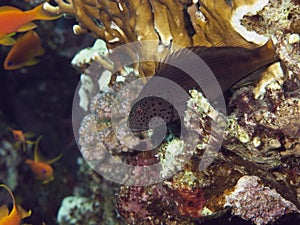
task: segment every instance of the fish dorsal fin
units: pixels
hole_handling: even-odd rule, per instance
[[[62,157],[62,154],[61,154],[56,157],[52,159],[49,159],[42,155],[39,150],[38,146],[40,141],[43,136],[41,136],[36,140],[34,150],[34,161],[37,162],[41,162],[49,164],[53,163],[58,160]]]
[[[223,47],[227,46],[234,47],[243,47],[241,48],[251,49],[259,47],[259,45],[255,44],[256,43],[246,42],[247,41],[243,42],[239,41],[231,42],[230,45],[225,43],[226,42],[220,41],[218,42],[213,44],[211,47]]]
[[[47,162],[48,159],[41,154],[39,150],[39,143],[43,136],[39,136],[37,140],[35,141],[34,152],[34,161],[37,162]]]
[[[9,211],[7,206],[6,205],[2,205],[0,208],[0,220],[5,217],[9,215]]]
[[[18,212],[20,213],[22,219],[26,218],[30,216],[32,212],[31,210],[27,211],[24,209],[19,205],[17,205]]]
[[[15,7],[11,6],[3,6],[1,7],[0,8],[0,12],[17,11],[22,12],[23,12],[23,11]]]
[[[25,32],[36,28],[38,26],[34,23],[32,22],[28,22],[30,23],[27,23],[21,26],[17,31],[20,32]]]

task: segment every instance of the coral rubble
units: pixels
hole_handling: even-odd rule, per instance
[[[98,224],[109,225],[122,225],[124,224],[114,209],[114,193],[117,189],[116,185],[115,185],[104,180],[86,164],[81,157],[77,159],[79,167],[77,174],[78,182],[72,194],[64,198],[60,207],[58,211],[57,218],[57,222],[62,225],[81,224],[89,224],[94,225]]]
[[[296,206],[290,202],[286,200],[279,194],[276,191],[262,185],[258,177],[254,176],[244,176],[239,179],[235,188],[233,192],[226,196],[226,201],[225,206],[232,206],[233,214],[242,217],[243,219],[250,220],[259,225],[263,224],[267,224],[274,221],[283,215],[287,213],[295,212],[299,212]],[[255,198],[252,197],[255,196]]]
[[[2,171],[7,171],[7,173],[1,173],[0,177],[0,181],[3,183],[7,184],[13,190],[14,190],[18,183],[18,171],[17,167],[21,164],[21,159],[19,155],[19,152],[14,148],[13,143],[12,143],[8,140],[2,139],[0,143],[0,158],[6,160],[1,160],[0,163],[0,167],[4,170]]]
[[[83,71],[79,106],[85,111],[79,132],[78,141],[84,158],[100,173],[114,178],[122,183],[117,194],[116,206],[120,215],[130,224],[198,224],[200,219],[221,217],[229,208],[232,214],[257,224],[267,224],[289,213],[299,213],[300,203],[300,189],[299,132],[300,104],[299,87],[300,83],[299,56],[299,1],[256,0],[206,1],[169,1],[165,0],[127,1],[56,0],[58,7],[49,6],[47,10],[74,15],[78,21],[79,25],[74,26],[75,33],[90,32],[96,37],[103,40],[101,47],[96,45],[89,51],[83,52],[72,62]],[[237,87],[228,104],[229,115],[224,115],[211,105],[199,91],[191,89],[184,118],[185,126],[196,136],[197,144],[191,150],[188,139],[169,136],[164,143],[157,146],[151,151],[134,152],[134,147],[139,144],[136,138],[127,134],[123,115],[128,115],[131,104],[138,95],[139,85],[124,92],[120,91],[137,78],[152,76],[157,65],[152,62],[142,62],[124,67],[115,73],[111,73],[115,67],[122,67],[122,53],[111,59],[108,54],[116,51],[116,47],[136,41],[153,40],[155,44],[150,47],[146,45],[135,52],[128,50],[129,58],[136,54],[142,58],[148,55],[161,56],[155,53],[167,51],[177,44],[183,47],[200,45],[207,46],[242,46],[251,48],[271,38],[281,61],[260,72],[260,82]],[[160,163],[161,168],[153,171],[143,170],[156,163]],[[159,177],[146,186],[141,186],[150,176]],[[121,162],[136,168],[124,172]],[[121,92],[123,97],[118,106],[114,104]],[[152,132],[145,132],[140,135],[146,140]],[[117,130],[113,124],[116,120],[121,121]],[[146,149],[149,143],[143,142],[142,148]],[[113,110],[119,111],[117,116],[113,116]],[[222,149],[213,149],[222,144]],[[103,88],[103,80],[108,80]],[[93,186],[97,186],[96,182],[92,181]]]

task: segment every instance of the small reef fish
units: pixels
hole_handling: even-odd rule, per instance
[[[8,128],[12,133],[17,143],[17,144],[21,144],[24,152],[26,149],[26,144],[33,144],[35,143],[29,140],[26,139],[34,136],[34,134],[30,133],[29,132],[25,133],[21,130],[17,130],[10,128]]]
[[[12,133],[16,141],[22,145],[23,151],[27,150],[26,149],[26,139],[24,134],[22,130],[16,130],[9,128],[9,129]]]
[[[25,143],[25,136],[22,130],[16,130],[9,128],[9,129],[12,133],[16,141],[21,141],[19,142]]]
[[[7,206],[5,205],[0,206],[0,225],[19,225],[21,224],[21,220],[30,216],[31,214],[31,210],[27,211],[25,210],[20,206],[16,204],[15,199],[11,191],[6,185],[2,184],[0,186],[1,187],[7,190],[12,199],[13,203],[13,207],[10,213],[9,210]]]
[[[41,45],[41,41],[39,35],[35,32],[31,30],[19,38],[17,39],[16,44],[12,47],[7,56],[4,62],[4,69],[7,70],[13,70],[18,69],[24,66],[29,66],[37,64],[40,61],[34,57],[40,56],[44,54],[44,50]]]
[[[43,9],[44,2],[33,9],[28,11],[23,11],[15,7],[11,6],[1,6],[0,9],[0,44],[6,45],[10,45],[14,44],[14,40],[11,37],[13,33],[19,32],[23,32],[34,29],[38,26],[31,21],[38,20],[53,20],[62,16],[53,14],[51,14]]]
[[[128,125],[132,132],[140,132],[149,130],[149,122],[155,117],[159,117],[163,119],[169,129],[171,129],[177,126],[186,108],[187,98],[175,92],[172,88],[168,88],[154,77],[161,77],[174,82],[182,88],[187,94],[189,90],[195,89],[202,90],[193,78],[181,70],[164,62],[159,67],[155,75],[145,84],[136,101],[132,105],[128,120]],[[213,73],[220,86],[223,94],[239,82],[246,79],[252,73],[264,68],[274,62],[278,60],[272,41],[270,40],[264,45],[253,49],[249,49],[241,47],[207,47],[199,46],[186,48],[201,58],[207,65]],[[165,93],[169,92],[172,98],[176,101],[181,113],[177,112],[173,106],[169,101],[159,97],[148,96],[159,91]],[[186,49],[181,49],[172,54],[167,58],[169,62],[175,61],[179,61],[186,58],[186,54],[191,54]],[[213,96],[208,100],[214,101],[221,97],[216,94],[215,87],[209,82],[205,82],[205,89]],[[202,70],[198,72],[201,80]],[[187,64],[194,62],[183,62]],[[155,124],[155,127],[162,124]]]
[[[53,169],[51,165],[49,165],[59,160],[62,156],[62,154],[61,154],[56,157],[52,159],[46,159],[39,151],[38,145],[42,137],[41,135],[37,140],[35,144],[34,151],[34,160],[28,159],[25,162],[30,168],[34,175],[36,179],[42,181],[43,184],[45,184],[53,180],[54,178],[53,173]]]

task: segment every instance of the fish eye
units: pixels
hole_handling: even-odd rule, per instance
[[[9,66],[13,65],[13,63],[14,62],[10,61],[6,64]]]
[[[137,115],[138,114],[142,114],[143,113],[143,109],[140,107],[139,106],[136,110]]]

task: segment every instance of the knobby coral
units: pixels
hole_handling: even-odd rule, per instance
[[[117,0],[111,1],[76,0],[56,0],[58,7],[47,5],[47,10],[74,15],[79,23],[73,27],[76,34],[88,32],[105,42],[107,50],[94,50],[83,64],[78,63],[79,67],[86,68],[85,64],[92,65],[84,72],[94,84],[96,91],[86,85],[86,94],[92,96],[83,106],[86,113],[79,131],[79,141],[84,158],[102,173],[113,174],[125,183],[129,176],[138,177],[143,181],[149,174],[138,176],[141,170],[134,170],[128,175],[118,167],[111,166],[108,155],[112,155],[121,161],[134,165],[145,166],[159,161],[163,164],[161,170],[154,171],[154,175],[163,177],[175,168],[180,172],[157,184],[153,184],[147,187],[122,185],[116,203],[119,212],[129,224],[198,224],[198,219],[208,215],[215,217],[220,216],[228,205],[232,208],[232,213],[257,224],[266,224],[289,212],[299,212],[300,203],[299,174],[299,101],[299,5],[298,1],[252,0],[218,0],[214,1],[206,0],[193,1],[183,0],[170,1],[166,0],[128,1]],[[112,124],[111,111],[113,103],[121,89],[137,77],[152,76],[157,64],[150,62],[144,62],[124,68],[118,75],[109,77],[110,83],[105,91],[96,83],[101,83],[105,75],[121,64],[122,57],[112,59],[107,56],[107,52],[114,52],[115,47],[137,41],[153,40],[155,44],[150,46],[145,45],[136,52],[129,50],[128,55],[132,58],[135,54],[142,58],[147,58],[173,48],[173,43],[182,46],[242,46],[251,48],[264,42],[271,37],[282,63],[274,65],[263,73],[263,77],[256,86],[251,85],[239,89],[233,96],[228,107],[230,113],[224,124],[224,116],[212,107],[197,90],[190,91],[191,96],[185,116],[185,126],[196,133],[199,138],[195,151],[188,152],[191,156],[186,164],[181,164],[186,148],[184,141],[174,137],[160,145],[151,152],[135,152],[130,148],[136,144],[135,140],[125,134],[123,127],[114,131]],[[213,123],[223,126],[227,125],[224,135],[223,149],[219,152],[208,151],[211,128]],[[129,99],[134,99],[138,91],[132,88],[131,92],[123,93],[126,98],[120,105],[120,114],[126,114],[131,105]],[[276,207],[275,212],[268,206],[260,217],[253,217],[257,212],[257,206],[261,207],[271,201]],[[206,170],[199,170],[199,162],[206,157],[209,165],[214,160]],[[254,204],[248,205],[236,195],[237,191]],[[221,134],[217,132],[212,135],[214,140]],[[247,190],[251,190],[252,195],[247,195]],[[261,199],[254,198],[258,193]]]

